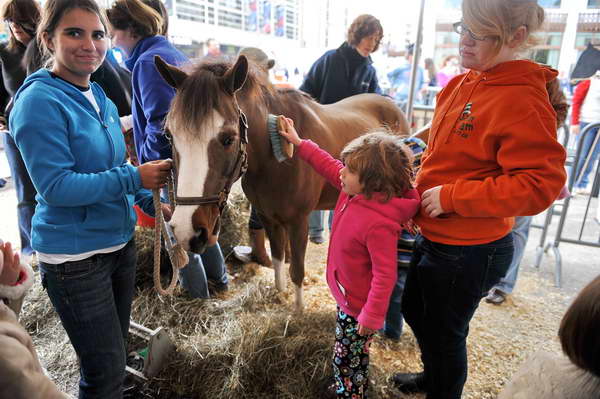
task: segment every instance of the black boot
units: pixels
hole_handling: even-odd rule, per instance
[[[422,393],[426,392],[426,381],[424,371],[419,373],[397,373],[392,376],[392,380],[394,384],[401,392],[409,394],[416,393]]]

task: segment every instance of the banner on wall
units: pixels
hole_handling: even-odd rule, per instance
[[[272,29],[271,14],[271,1],[267,0],[266,0],[262,3],[261,22],[261,32],[267,34],[271,34]]]
[[[276,6],[275,11],[275,35],[279,37],[281,37],[285,36],[285,6],[280,4]]]
[[[258,7],[257,0],[250,0],[248,3],[248,9],[247,26],[247,30],[255,32],[257,30],[258,26]]]

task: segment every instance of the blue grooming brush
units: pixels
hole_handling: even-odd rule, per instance
[[[267,119],[267,127],[273,153],[275,157],[278,162],[282,162],[289,159],[293,156],[293,145],[284,138],[279,134],[279,117],[275,115],[268,114]]]

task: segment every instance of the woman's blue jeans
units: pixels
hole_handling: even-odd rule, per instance
[[[194,298],[210,298],[208,280],[214,281],[217,285],[224,286],[228,283],[228,278],[226,272],[226,267],[220,246],[217,242],[213,247],[207,247],[203,254],[199,254],[191,252],[187,252],[189,260],[188,264],[180,270],[182,287]]]
[[[466,340],[469,330],[469,323],[481,300],[488,292],[506,273],[513,257],[513,238],[510,234],[496,241],[482,245],[460,246],[447,245],[433,242],[422,236],[417,237],[405,287],[402,308],[405,320],[411,327],[420,346],[426,381],[428,399],[460,399],[467,376],[467,357]]]
[[[79,399],[116,399],[122,397],[122,387],[125,374],[126,348],[132,302],[135,288],[136,263],[137,255],[134,240],[131,240],[125,247],[118,251],[107,254],[100,254],[83,260],[55,265],[40,262],[42,282],[54,307],[58,314],[80,361]]]
[[[21,252],[26,255],[30,255],[34,252],[31,246],[31,223],[37,203],[35,197],[37,193],[30,178],[23,160],[14,140],[10,134],[4,132],[4,147],[11,173],[14,183],[17,196],[17,214],[20,238]]]
[[[600,154],[600,140],[593,149],[591,148],[600,128],[590,129],[583,139],[581,154],[580,158],[575,170],[575,188],[585,188],[589,182],[589,175],[593,169],[595,163],[598,159]],[[590,153],[591,155],[590,159],[586,168],[581,174],[586,158]],[[581,122],[580,125],[580,131],[583,131],[584,129],[589,123]],[[577,138],[578,144],[581,139],[581,134]]]

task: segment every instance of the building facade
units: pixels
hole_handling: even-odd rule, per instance
[[[538,4],[544,7],[546,14],[546,23],[542,31],[537,34],[540,42],[528,53],[528,58],[550,65],[555,68],[566,73],[570,71],[579,55],[585,48],[588,43],[600,45],[600,0],[538,0]],[[461,19],[460,7],[463,0],[429,0],[438,2],[436,7],[429,7],[430,11],[426,19],[424,47],[424,54],[434,54],[437,64],[448,54],[458,54],[459,36],[453,32],[452,23]]]

